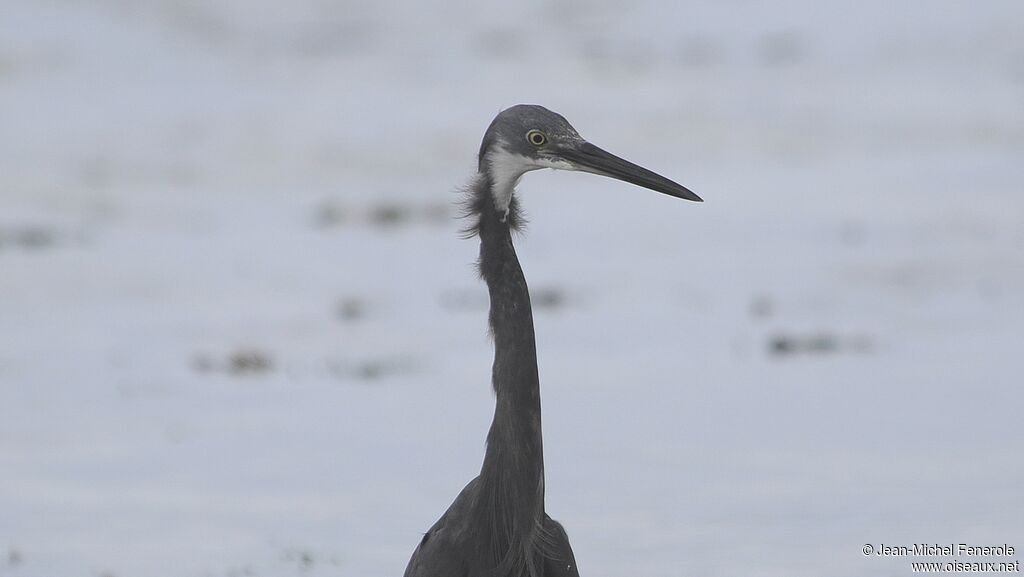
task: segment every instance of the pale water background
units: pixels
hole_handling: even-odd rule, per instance
[[[908,560],[862,557],[863,543],[1024,543],[1024,2],[713,2],[226,2],[4,0],[0,6],[0,576],[399,576],[419,538],[478,469],[492,409],[486,292],[473,271],[477,242],[459,239],[455,190],[472,175],[479,139],[495,112],[518,102],[538,102],[566,115],[587,139],[686,184],[708,201],[699,206],[595,176],[545,172],[528,175],[520,188],[532,225],[517,245],[534,293],[544,403],[548,511],[567,526],[584,576],[909,576]]]

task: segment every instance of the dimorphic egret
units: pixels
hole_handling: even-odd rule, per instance
[[[423,536],[406,569],[405,577],[554,577],[579,575],[574,555],[563,527],[546,514],[539,382],[531,304],[527,285],[510,236],[522,223],[514,190],[523,173],[543,168],[589,172],[615,178],[685,200],[702,201],[696,194],[675,182],[611,154],[584,140],[562,116],[538,105],[517,105],[500,112],[487,129],[479,151],[478,172],[468,189],[469,236],[480,236],[479,272],[488,286],[490,301],[489,321],[495,348],[492,376],[496,405],[481,471],[462,491],[441,518]]]

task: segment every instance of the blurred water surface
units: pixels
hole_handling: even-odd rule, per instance
[[[497,110],[519,102],[537,102],[562,113],[595,143],[678,180],[708,200],[699,207],[590,175],[535,173],[523,179],[521,197],[533,223],[517,245],[534,293],[545,410],[548,511],[567,526],[584,575],[858,575],[911,572],[904,560],[864,558],[863,543],[1024,543],[1021,332],[1024,328],[1024,34],[1024,4],[1017,2],[517,2],[225,2],[8,0],[0,12],[0,514],[0,575],[398,575],[417,541],[478,468],[492,408],[486,293],[472,270],[477,245],[458,237],[457,190],[473,173],[479,138]]]

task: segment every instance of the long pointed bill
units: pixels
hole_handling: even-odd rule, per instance
[[[614,178],[675,197],[698,202],[703,202],[700,197],[688,189],[669,179],[614,155],[588,142],[584,142],[578,146],[564,149],[559,151],[559,156],[572,163],[579,170]]]

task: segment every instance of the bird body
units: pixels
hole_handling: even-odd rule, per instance
[[[423,536],[406,569],[405,577],[579,577],[575,559],[564,528],[545,513],[540,391],[533,319],[528,287],[511,239],[522,220],[513,189],[524,172],[541,168],[588,171],[611,176],[680,197],[699,200],[693,193],[673,182],[605,152],[582,139],[563,117],[539,106],[521,105],[500,112],[488,129],[480,149],[478,173],[468,190],[467,213],[474,220],[467,232],[480,238],[479,270],[491,296],[489,320],[495,351],[491,382],[497,399],[480,475],[468,484],[434,526]]]

